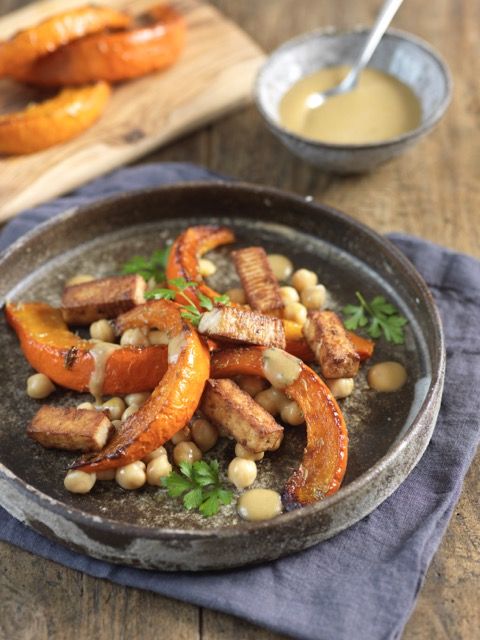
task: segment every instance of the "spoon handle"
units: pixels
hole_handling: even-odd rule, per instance
[[[394,16],[403,2],[403,0],[387,0],[380,11],[367,39],[360,55],[342,84],[348,85],[354,84],[359,74],[368,64],[373,54]]]

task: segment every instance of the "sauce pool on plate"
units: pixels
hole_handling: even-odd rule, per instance
[[[379,142],[396,137],[416,128],[421,123],[421,105],[414,93],[409,87],[391,75],[373,68],[366,68],[360,75],[357,86],[350,92],[329,98],[322,106],[316,109],[309,109],[306,105],[306,100],[310,94],[328,89],[340,83],[350,71],[348,66],[325,68],[303,78],[292,86],[282,98],[279,108],[280,123],[287,129],[304,137],[317,141],[336,144],[365,144]]]

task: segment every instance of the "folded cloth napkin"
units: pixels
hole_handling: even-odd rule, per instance
[[[431,442],[421,461],[398,490],[369,516],[335,537],[301,553],[259,566],[222,572],[193,574],[150,571],[115,565],[80,555],[51,542],[20,523],[0,509],[0,538],[38,555],[92,575],[236,615],[273,630],[298,638],[312,639],[379,640],[398,638],[410,614],[428,566],[446,528],[479,439],[480,399],[480,335],[474,319],[480,317],[480,262],[417,239],[393,234],[390,238],[416,266],[431,288],[442,315],[446,337],[448,362],[444,397],[438,422]],[[1,249],[28,229],[66,208],[121,191],[179,181],[219,178],[205,170],[191,165],[160,164],[120,170],[77,191],[71,195],[22,214],[7,225],[0,237]]]

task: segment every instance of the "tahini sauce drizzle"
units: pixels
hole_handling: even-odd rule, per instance
[[[279,108],[280,121],[285,128],[310,139],[328,143],[345,144],[359,144],[372,143],[391,139],[418,127],[421,121],[421,104],[409,87],[391,75],[373,68],[366,68],[361,74],[356,88],[347,93],[329,98],[321,107],[312,110],[307,108],[306,99],[312,93],[328,89],[338,84],[348,74],[349,66],[323,68],[317,72],[303,78],[291,87],[282,99]]]
[[[268,489],[251,489],[241,495],[237,503],[237,512],[243,519],[251,521],[258,521],[271,519],[281,514],[282,510],[281,495],[275,491]]]
[[[89,380],[89,391],[94,396],[96,404],[101,404],[102,400],[102,394],[105,375],[106,364],[109,357],[113,351],[117,350],[120,346],[116,344],[97,341],[94,346],[89,352],[92,356],[94,360],[94,368]]]
[[[277,348],[269,348],[264,351],[263,356],[263,371],[265,376],[272,386],[278,389],[283,389],[294,383],[298,378],[301,372],[301,361],[297,358]]]

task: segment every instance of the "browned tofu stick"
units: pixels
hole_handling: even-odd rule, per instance
[[[128,275],[124,276],[117,276],[94,280],[84,283],[67,287],[63,290],[62,301],[62,314],[66,323],[71,324],[88,325],[99,319],[106,318],[113,318],[137,305],[144,303],[144,294],[146,286],[145,280],[140,275]]]
[[[348,337],[342,322],[338,316],[332,311],[313,311],[308,314],[307,320],[303,328],[303,333],[321,368],[322,375],[326,378],[352,378],[358,373],[360,359]]]
[[[27,435],[31,438],[47,448],[82,451],[99,451],[104,447],[114,428],[111,422],[104,412],[95,410],[58,407],[45,405],[40,408],[27,428]]]
[[[285,349],[286,343],[285,331],[281,320],[271,316],[267,316],[237,307],[219,306],[208,312],[203,313],[198,328],[200,333],[215,339],[239,342],[252,345],[260,345]]]
[[[207,381],[200,407],[206,417],[224,432],[231,436],[241,445],[254,452],[260,452],[278,449],[283,438],[283,427],[276,422],[273,417],[230,379],[211,379]]]
[[[278,282],[269,264],[265,250],[261,247],[251,247],[238,250],[232,253],[233,260],[244,290],[246,295],[247,300],[252,309],[265,313],[271,313],[279,315],[284,306],[280,294],[280,290]]]

